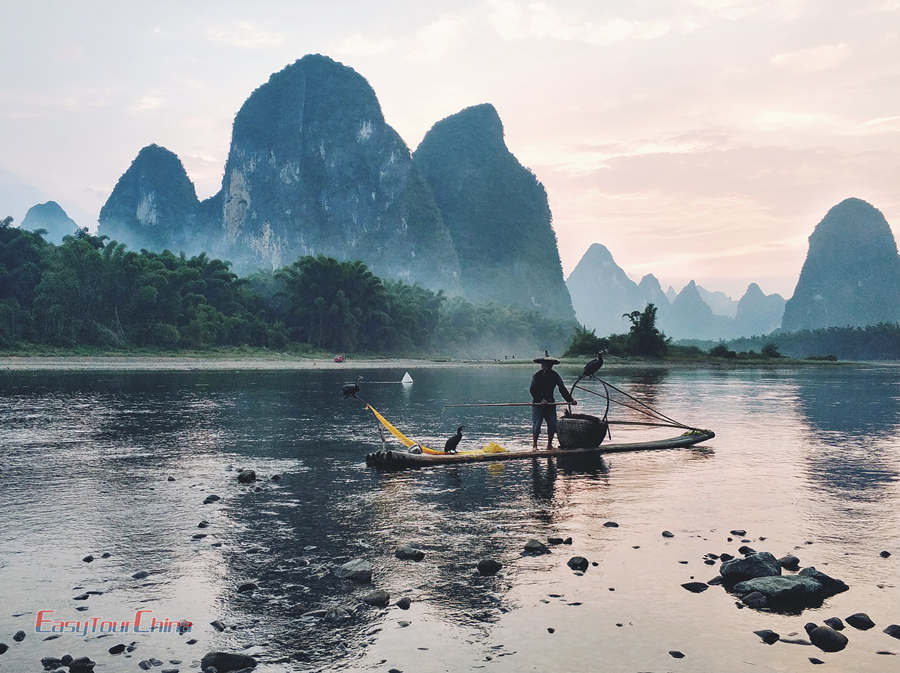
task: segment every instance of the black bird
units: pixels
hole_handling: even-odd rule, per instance
[[[444,449],[445,453],[457,453],[457,448],[462,438],[462,430],[465,428],[462,425],[457,428],[456,434],[451,437],[446,441]]]
[[[357,376],[354,383],[345,383],[342,387],[342,391],[344,399],[351,397],[356,397],[356,395],[360,390],[359,382],[363,380],[363,376]]]
[[[580,378],[586,378],[592,376],[602,367],[603,363],[602,353],[597,353],[597,358],[591,361],[586,364]]]

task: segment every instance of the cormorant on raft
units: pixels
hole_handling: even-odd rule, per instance
[[[465,428],[462,425],[457,428],[456,434],[449,438],[446,442],[444,448],[445,453],[457,453],[457,448],[462,438],[462,430]]]
[[[359,383],[363,380],[363,376],[357,376],[354,383],[345,383],[342,387],[343,398],[345,399],[351,397],[355,398],[360,389]]]

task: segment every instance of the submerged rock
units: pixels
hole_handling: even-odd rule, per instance
[[[797,576],[771,576],[767,577],[760,577],[737,583],[732,590],[737,594],[748,594],[757,592],[763,595],[770,606],[808,605],[819,601],[823,589],[822,585],[810,578]]]
[[[371,582],[373,570],[372,564],[362,559],[354,559],[344,564],[337,569],[336,574],[339,578],[352,580],[353,582],[366,583]]]
[[[425,555],[423,551],[415,547],[411,544],[404,544],[395,551],[395,555],[398,559],[407,560],[420,561],[424,559]]]
[[[201,671],[208,671],[211,667],[215,669],[217,673],[230,673],[244,669],[254,669],[257,665],[256,660],[252,657],[243,654],[220,652],[209,652],[201,659]]]
[[[210,504],[218,501],[221,499],[218,495],[212,494],[211,494],[204,499],[203,504]]]

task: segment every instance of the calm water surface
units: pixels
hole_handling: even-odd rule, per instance
[[[357,372],[346,371],[105,373],[0,373],[0,638],[11,649],[0,657],[0,671],[38,671],[43,656],[91,656],[98,672],[138,671],[138,661],[154,657],[186,672],[210,649],[245,651],[259,658],[262,672],[318,670],[381,671],[788,671],[818,670],[807,657],[824,659],[832,671],[900,671],[900,647],[881,628],[900,621],[900,368],[880,366],[750,370],[614,369],[604,377],[684,422],[716,430],[715,440],[692,449],[625,454],[586,461],[529,460],[383,473],[365,467],[364,454],[381,447],[376,425],[358,402],[339,400],[339,385]],[[527,409],[444,408],[453,402],[526,400],[531,367],[413,369],[414,386],[363,384],[365,397],[410,436],[438,446],[464,423],[463,449],[495,440],[514,450],[529,446]],[[717,575],[701,558],[707,552],[735,554],[741,540],[727,541],[731,528],[745,529],[753,547],[780,556],[788,552],[851,585],[851,589],[798,616],[743,610],[719,587],[693,595],[679,585]],[[60,619],[130,620],[138,609],[160,619],[189,619],[197,625],[190,634],[64,635],[47,642],[33,627],[40,609]],[[847,629],[850,645],[837,655],[783,642],[767,647],[751,632],[762,628],[803,635],[803,623],[866,611],[879,626],[866,632]],[[410,610],[363,608],[360,599],[368,590],[336,580],[333,568],[355,557],[375,564],[374,586],[413,600]],[[520,555],[525,541],[570,535],[575,543],[538,558]],[[340,606],[352,613],[341,623],[301,617],[307,611]],[[427,552],[421,563],[395,559],[395,547],[410,540]],[[498,558],[505,566],[495,577],[479,578],[472,566],[484,557]],[[615,442],[669,435],[667,430],[613,430]],[[572,554],[597,562],[581,577],[565,565]],[[237,469],[252,468],[262,477],[257,488],[237,484]],[[362,371],[369,380],[399,380],[402,370]],[[135,651],[112,657],[110,646],[135,641]],[[587,412],[600,410],[600,400],[580,394]],[[236,592],[245,581],[259,585],[254,593]],[[20,628],[27,636],[20,644],[11,639]],[[210,493],[222,500],[202,505]]]

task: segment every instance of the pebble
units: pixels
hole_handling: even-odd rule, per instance
[[[421,561],[425,558],[425,553],[411,544],[404,544],[395,551],[395,555],[398,559],[405,560]]]
[[[381,590],[376,590],[371,592],[363,597],[363,602],[369,605],[377,607],[385,607],[389,604],[390,598],[388,592]]]
[[[407,597],[402,597],[394,604],[399,608],[403,610],[409,609],[411,604],[411,600]]]
[[[558,545],[563,544],[564,540],[562,537],[553,536],[549,536],[551,537],[548,537],[548,544],[553,545]]]
[[[478,572],[483,576],[492,575],[499,571],[502,567],[501,563],[493,559],[484,559],[479,561],[477,565]]]
[[[547,629],[548,633],[552,633],[551,634],[555,632],[555,629],[552,627],[547,627]]]
[[[135,580],[143,579],[149,576],[151,574],[147,571],[138,571],[132,575],[132,579],[137,579]]]
[[[825,662],[817,658],[813,657],[809,657],[809,661],[813,664],[824,664]]]
[[[895,638],[900,639],[900,625],[895,624],[891,624],[883,630],[884,633]]]
[[[14,634],[13,639],[16,642],[22,642],[26,637],[26,633],[22,630],[18,631]]]
[[[778,641],[780,637],[778,633],[768,629],[758,630],[753,632],[760,637],[765,643],[770,645]]]
[[[574,570],[585,571],[589,566],[589,561],[585,558],[581,556],[572,556],[567,562],[568,567]]]
[[[888,550],[884,550],[880,552],[880,556],[883,558],[887,558],[891,556],[891,552],[887,551]]]
[[[735,536],[742,537],[746,536],[746,530],[740,529],[730,530],[730,534]]]
[[[620,525],[616,522],[612,521],[608,521],[603,524],[604,527],[613,528],[618,528],[619,526]]]
[[[210,504],[218,501],[221,499],[218,495],[212,494],[211,494],[204,499],[203,504]]]
[[[84,562],[89,563],[94,561],[94,557],[91,555],[87,555],[81,560]]]
[[[667,530],[665,530],[660,534],[664,537],[669,538],[673,538],[675,534]]]
[[[683,588],[693,593],[700,593],[708,589],[709,585],[705,583],[701,582],[690,582],[681,584]]]
[[[835,630],[840,631],[845,628],[844,624],[840,618],[836,617],[832,617],[827,619],[823,620],[825,624]]]
[[[684,653],[681,652],[677,650],[671,650],[667,653],[674,658],[680,659],[685,657]]]
[[[123,644],[118,644],[108,649],[108,652],[113,655],[118,655],[125,651],[126,646]]]
[[[551,553],[546,545],[535,539],[531,539],[524,545],[524,552],[528,554],[539,555]]]
[[[8,649],[9,649],[7,644],[0,642],[0,655],[4,654]]]

